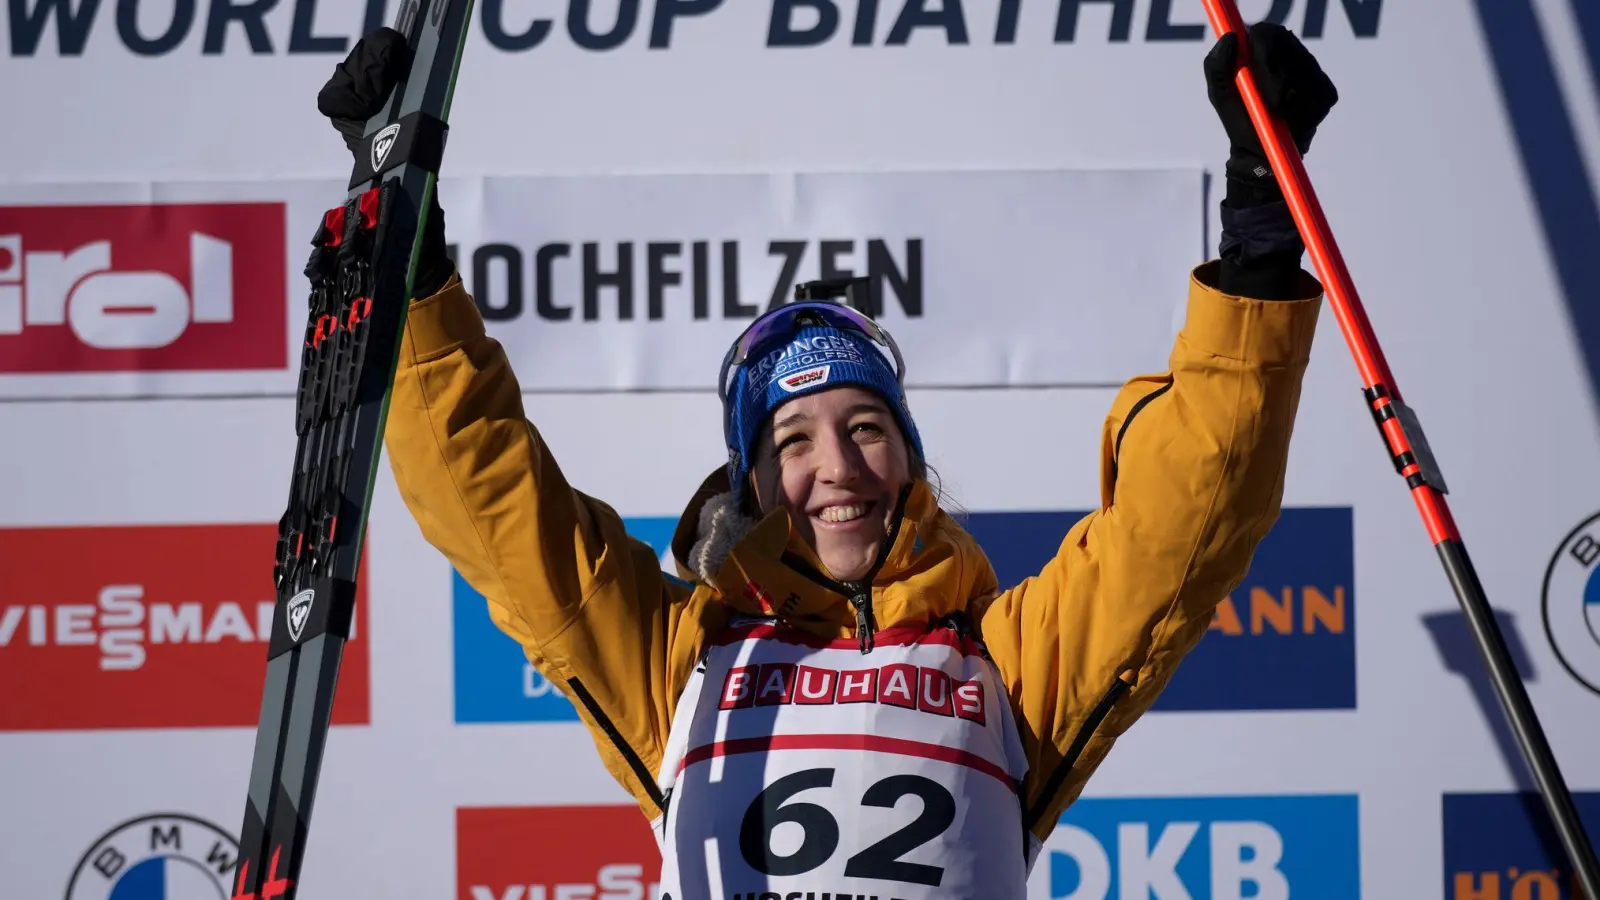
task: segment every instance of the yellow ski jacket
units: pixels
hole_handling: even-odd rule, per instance
[[[1026,828],[1043,841],[1117,739],[1146,711],[1211,623],[1215,606],[1243,579],[1256,546],[1278,517],[1290,437],[1321,302],[1321,286],[1305,272],[1296,300],[1260,302],[1215,290],[1215,260],[1191,272],[1186,320],[1164,373],[1133,378],[1122,387],[1102,425],[1101,504],[1066,533],[1054,558],[1020,585],[1001,585],[978,544],[938,507],[929,485],[917,483],[902,506],[888,555],[872,586],[872,604],[878,629],[964,610],[989,650],[1013,706],[1030,770],[1021,793]],[[762,614],[773,609],[794,625],[830,637],[855,637],[856,615],[846,596],[823,586],[825,568],[779,509],[740,541],[710,584],[680,566],[681,580],[665,574],[653,549],[626,534],[622,518],[607,504],[572,488],[524,411],[518,381],[458,277],[410,306],[384,437],[401,495],[425,536],[485,598],[496,625],[521,644],[529,661],[575,704],[608,768],[652,820],[664,811],[655,778],[679,696],[702,649],[735,613]],[[727,488],[720,466],[691,499],[674,537],[675,557],[685,559],[706,500]]]

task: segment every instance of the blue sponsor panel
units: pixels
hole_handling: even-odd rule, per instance
[[[1152,709],[1159,711],[1355,709],[1356,705],[1355,650],[1355,595],[1353,589],[1353,515],[1350,507],[1287,508],[1261,542],[1241,584],[1219,606],[1208,634],[1184,661]],[[1002,587],[1009,587],[1040,571],[1056,553],[1066,533],[1085,511],[972,513],[967,526],[993,561]]]
[[[1251,898],[1255,900],[1346,900],[1360,896],[1360,873],[1358,797],[1352,795],[1149,798],[1081,798],[1070,807],[1042,849],[1030,879],[1030,900],[1101,900],[1132,897],[1179,897],[1195,900]]]
[[[579,720],[574,706],[529,664],[520,646],[491,621],[485,598],[453,570],[452,579],[455,722],[460,723],[493,723]],[[659,517],[625,519],[629,534],[653,547],[660,556],[668,547],[677,519]]]
[[[1448,793],[1442,797],[1442,828],[1445,900],[1575,900],[1582,897],[1570,864],[1539,793],[1532,792]],[[1573,801],[1585,830],[1592,835],[1600,835],[1600,792],[1573,792]]]

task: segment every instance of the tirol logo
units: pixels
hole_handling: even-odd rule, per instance
[[[780,385],[783,390],[789,393],[795,393],[804,389],[827,383],[831,366],[823,365],[780,378]]]
[[[0,570],[8,573],[0,603],[0,684],[33,686],[27,691],[11,691],[0,705],[0,731],[154,728],[249,727],[257,725],[275,604],[269,562],[264,576],[261,561],[269,558],[277,538],[277,523],[0,529]],[[369,649],[358,628],[366,613],[364,581],[356,588],[356,613],[331,714],[335,725],[364,724],[369,720]]]
[[[488,723],[545,721],[579,721],[571,702],[532,666],[517,643],[498,628],[491,619],[487,602],[458,572],[453,572],[453,651],[455,718],[456,723]],[[662,559],[664,571],[675,571],[666,557],[676,519],[663,517],[625,519],[627,533],[651,546]]]
[[[1153,798],[1079,798],[1043,845],[1028,881],[1028,900],[1101,900],[1132,897],[1185,898],[1189,900],[1290,900],[1346,900],[1360,896],[1358,798],[1352,795]]]
[[[299,640],[309,616],[310,611],[315,598],[315,589],[308,589],[298,593],[291,598],[287,606],[287,628],[291,641]]]
[[[648,825],[637,806],[607,805],[599,806],[509,807],[469,807],[456,810],[458,900],[655,900],[659,895],[661,855]]]
[[[83,855],[68,882],[64,900],[163,900],[167,898],[221,898],[230,895],[230,872],[237,866],[239,851],[236,838],[216,825],[196,816],[174,813],[145,815],[119,824],[96,840]]]
[[[1567,535],[1549,561],[1544,579],[1542,594],[1542,614],[1547,637],[1560,662],[1573,677],[1591,690],[1600,693],[1600,565],[1600,512],[1582,522]]]
[[[0,207],[0,372],[34,373],[281,369],[287,364],[285,209],[282,203]]]
[[[1510,793],[1447,793],[1442,797],[1443,900],[1581,900],[1584,895],[1540,795],[1533,791]],[[1573,792],[1572,796],[1582,827],[1591,834],[1600,834],[1600,792]]]
[[[375,135],[372,146],[372,166],[373,170],[379,170],[382,166],[392,148],[401,126],[397,123],[384,128]]]
[[[1356,707],[1353,518],[1349,507],[1286,508],[1261,542],[1240,586],[1220,602],[1209,630],[1151,708],[1156,711],[1352,709]],[[1037,573],[1057,552],[1062,536],[1084,512],[971,513],[968,528],[992,560],[1003,588]]]

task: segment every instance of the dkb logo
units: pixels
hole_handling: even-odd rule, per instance
[[[1029,900],[1104,900],[1127,897],[1153,897],[1157,900],[1314,900],[1359,898],[1358,801],[1352,796],[1297,796],[1081,799],[1072,805],[1042,849],[1029,881]]]

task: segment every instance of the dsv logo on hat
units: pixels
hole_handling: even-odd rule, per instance
[[[1567,534],[1549,562],[1544,579],[1542,593],[1542,615],[1547,637],[1560,662],[1573,677],[1591,690],[1600,693],[1600,566],[1600,513],[1595,513]]]
[[[159,812],[120,823],[95,841],[81,858],[68,883],[64,900],[185,900],[197,898],[227,897],[230,892],[229,875],[238,863],[239,851],[236,838],[212,823],[191,815]]]

